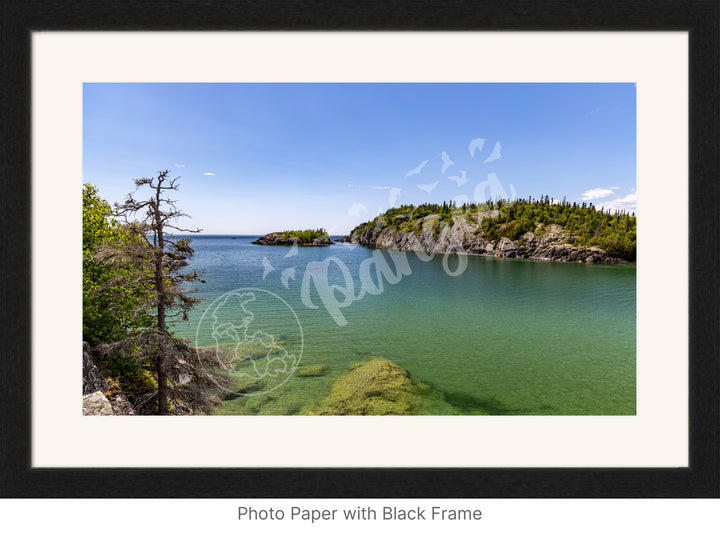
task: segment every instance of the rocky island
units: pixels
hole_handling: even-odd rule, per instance
[[[275,232],[264,235],[250,243],[262,245],[281,245],[290,246],[294,245],[303,246],[321,246],[330,245],[334,243],[326,231],[322,228],[313,230],[295,230]]]
[[[546,197],[539,200],[522,200],[465,205],[459,208],[454,203],[439,205],[405,205],[398,208],[392,208],[371,221],[358,225],[352,232],[338,241],[359,244],[372,248],[423,251],[427,253],[452,253],[571,262],[602,263],[612,264],[634,262],[636,247],[636,217],[625,213],[611,214],[584,204],[554,203]]]

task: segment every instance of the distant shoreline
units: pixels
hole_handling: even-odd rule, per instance
[[[211,238],[215,237],[220,238],[249,238],[256,239],[265,235],[260,233],[200,233],[186,234],[180,233],[175,235],[181,237],[196,237]],[[335,234],[329,235],[333,241],[349,235],[349,233],[344,234]]]

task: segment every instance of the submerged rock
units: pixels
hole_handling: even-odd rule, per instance
[[[325,375],[329,370],[329,366],[326,364],[315,364],[307,366],[300,368],[297,372],[298,377],[316,377]]]
[[[409,415],[418,413],[425,394],[430,391],[430,387],[416,380],[405,370],[385,358],[378,357],[367,362],[359,364],[335,381],[328,396],[312,414],[321,415]]]

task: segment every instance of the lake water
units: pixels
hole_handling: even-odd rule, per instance
[[[251,245],[252,236],[193,236],[195,252],[192,267],[203,270],[206,283],[198,285],[198,297],[206,298],[191,314],[188,322],[175,324],[174,331],[203,345],[217,345],[226,352],[255,350],[272,345],[270,356],[249,360],[248,373],[266,373],[266,380],[252,395],[232,396],[217,410],[221,414],[306,414],[327,395],[333,382],[353,364],[377,355],[388,358],[434,389],[422,412],[428,414],[559,415],[633,415],[636,409],[636,268],[629,265],[591,265],[469,256],[461,274],[447,274],[458,269],[458,256],[421,258],[412,252],[377,252],[361,246],[295,247]],[[357,299],[362,287],[360,269],[375,253],[394,267],[396,262],[407,262],[406,273],[396,284],[387,284]],[[325,295],[329,304],[345,302],[345,308],[327,309],[313,282],[303,300],[302,282],[309,264],[316,277],[326,272],[329,283],[338,287]],[[315,364],[328,365],[327,375],[306,378],[297,373],[276,374],[278,367],[301,355],[299,371]],[[248,342],[248,334],[268,333]],[[326,267],[317,264],[332,256],[333,260]],[[376,272],[371,268],[371,281],[378,285]],[[274,356],[276,369],[265,365]],[[352,283],[353,292],[343,291]]]

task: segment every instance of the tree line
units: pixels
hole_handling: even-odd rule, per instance
[[[293,230],[289,230],[283,231],[283,238],[286,239],[297,238],[301,241],[306,243],[315,241],[317,239],[329,239],[329,236],[327,232],[324,228],[317,228],[319,229]]]

